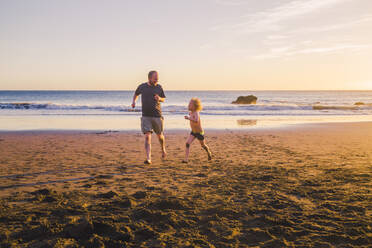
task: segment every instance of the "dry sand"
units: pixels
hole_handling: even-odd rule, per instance
[[[189,164],[181,164],[187,132],[167,133],[168,160],[160,161],[160,150],[157,141],[153,139],[153,165],[144,166],[143,136],[133,132],[0,132],[0,247],[371,247],[372,237],[372,182],[372,123],[352,123],[347,124],[326,124],[299,126],[289,129],[239,132],[233,131],[207,132],[207,142],[214,153],[214,161],[208,162],[204,152],[196,142],[191,148],[191,160]]]

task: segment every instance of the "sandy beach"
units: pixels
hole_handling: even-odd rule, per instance
[[[137,132],[104,132],[54,131],[0,132],[0,247],[370,247],[372,240],[372,122],[359,123],[344,123],[299,125],[289,128],[246,131],[206,131],[206,138],[215,158],[209,163],[204,152],[196,142],[191,146],[190,164],[181,164],[187,132],[181,131],[166,133],[168,159],[162,162],[158,142],[153,138],[153,165],[144,165],[143,136]]]

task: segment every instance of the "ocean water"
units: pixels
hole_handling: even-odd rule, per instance
[[[166,91],[166,102],[161,105],[164,113],[166,129],[185,129],[189,127],[183,116],[187,114],[187,107],[189,99],[193,97],[199,97],[203,104],[202,118],[205,128],[216,129],[240,129],[247,128],[268,127],[301,123],[318,122],[372,121],[372,91]],[[130,108],[133,91],[0,91],[0,130],[68,129],[83,130],[139,130],[140,104],[140,98],[135,109]],[[241,105],[231,104],[238,96],[251,94],[258,96],[258,104],[250,105]],[[354,105],[361,101],[364,105]]]

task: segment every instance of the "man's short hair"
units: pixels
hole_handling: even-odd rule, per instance
[[[157,71],[153,70],[154,71],[150,71],[148,74],[148,78],[150,79],[154,73],[157,73]]]

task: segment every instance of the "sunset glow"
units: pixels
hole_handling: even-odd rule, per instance
[[[64,1],[0,1],[0,31],[3,37],[0,42],[0,89],[67,89],[120,90],[131,89],[146,79],[146,72],[153,68],[160,72],[160,80],[168,89],[181,90],[239,89],[252,90],[354,90],[371,89],[372,75],[372,32],[372,0],[308,0],[256,1],[217,0],[195,1],[100,1],[96,0]]]

